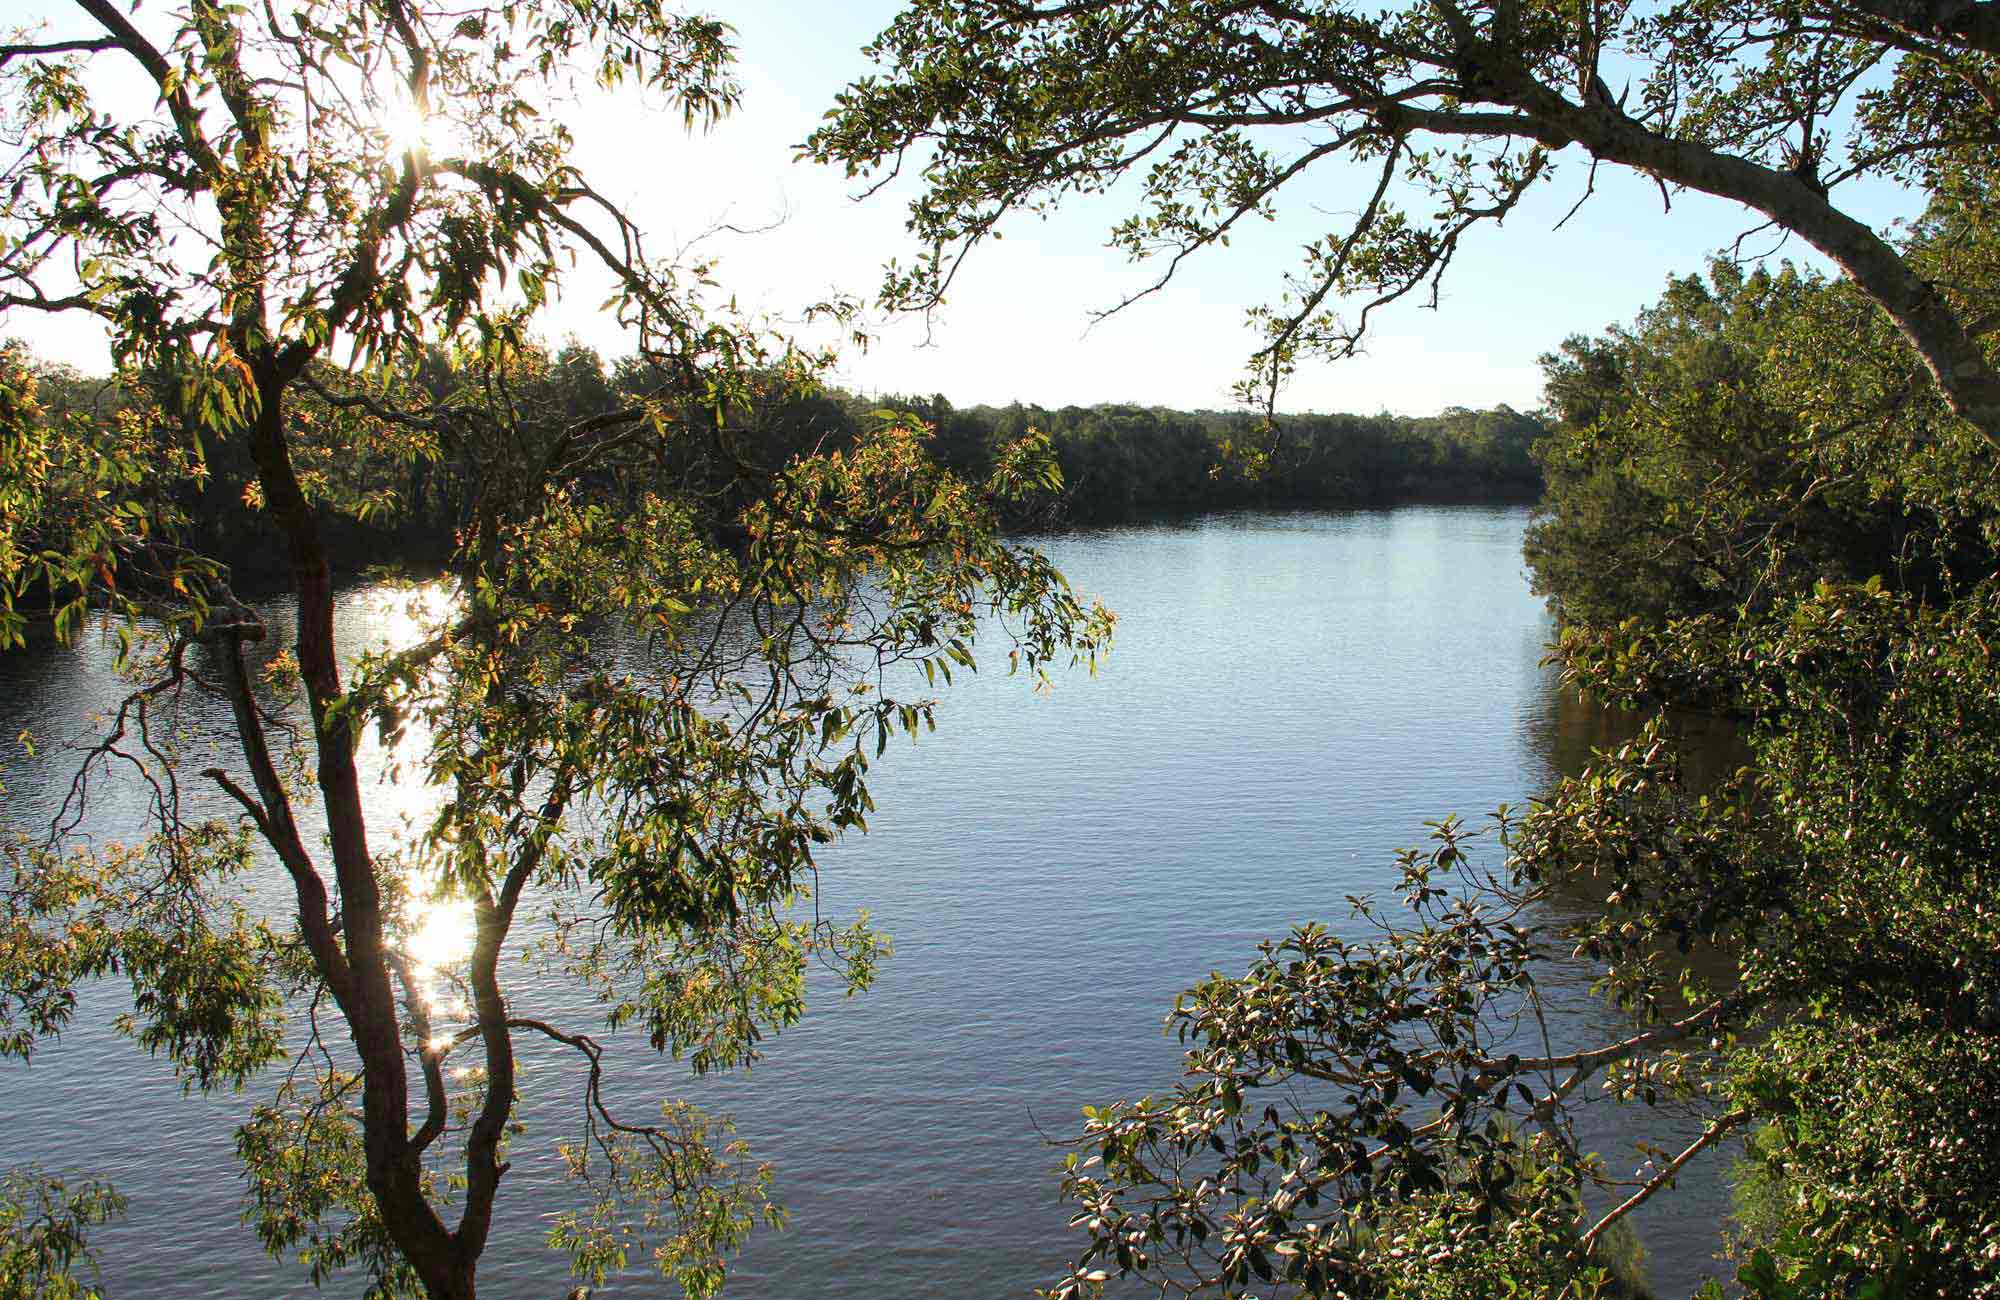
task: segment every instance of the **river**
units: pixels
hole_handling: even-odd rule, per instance
[[[877,764],[873,831],[827,854],[819,906],[836,919],[866,906],[896,944],[874,990],[848,1001],[830,989],[748,1074],[698,1079],[632,1041],[613,1050],[611,1097],[630,1106],[677,1095],[734,1115],[740,1136],[774,1166],[790,1226],[755,1238],[724,1294],[777,1298],[1019,1297],[1055,1276],[1070,1245],[1053,1173],[1080,1106],[1170,1087],[1179,1055],[1160,1027],[1175,993],[1214,970],[1241,971],[1260,942],[1310,918],[1346,925],[1349,895],[1387,890],[1397,847],[1421,841],[1427,820],[1521,802],[1616,732],[1617,723],[1567,697],[1540,658],[1550,626],[1519,557],[1525,510],[1446,507],[1341,514],[1241,515],[1055,537],[1042,543],[1079,590],[1119,612],[1117,646],[1096,676],[1065,672],[1041,695],[994,664],[946,692],[937,731]],[[314,1294],[298,1267],[269,1260],[243,1225],[231,1141],[247,1097],[183,1098],[168,1069],[107,1031],[122,998],[105,985],[88,991],[75,1025],[27,1066],[0,1064],[0,1168],[27,1161],[113,1180],[131,1199],[128,1215],[95,1235],[112,1300]],[[528,1108],[480,1289],[497,1300],[559,1300],[570,1282],[539,1242],[560,1190],[550,1140],[571,1130],[575,1093],[548,1058],[533,1058],[526,1086],[548,1099]],[[100,647],[0,658],[0,734],[75,735],[81,710],[110,696]],[[1694,1171],[1680,1195],[1658,1198],[1639,1223],[1662,1296],[1683,1296],[1711,1260],[1723,1197],[1713,1169]],[[60,752],[31,764],[16,746],[4,756],[11,815],[44,818],[59,793]],[[357,587],[342,600],[346,629],[391,638],[397,614],[376,592]],[[1635,1165],[1627,1116],[1594,1118],[1592,1136],[1614,1167]],[[1580,1036],[1614,1027],[1604,1009],[1581,1002],[1568,1028]],[[93,809],[92,828],[111,836],[130,806],[112,797]],[[516,995],[542,1013],[560,1009],[564,991],[525,984]],[[188,720],[196,745],[224,735],[221,716]],[[665,1294],[660,1283],[635,1277],[599,1294]],[[327,1294],[358,1294],[359,1279],[339,1278]]]

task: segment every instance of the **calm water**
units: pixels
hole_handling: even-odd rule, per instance
[[[1521,571],[1522,510],[1424,509],[1341,515],[1252,515],[1060,538],[1046,546],[1080,591],[1101,597],[1121,615],[1116,650],[1098,676],[1064,675],[1046,696],[993,671],[951,690],[936,732],[877,766],[875,831],[828,854],[820,905],[835,918],[867,906],[897,946],[874,991],[851,1001],[825,995],[749,1075],[696,1081],[637,1042],[623,1043],[610,1085],[614,1106],[676,1094],[731,1113],[756,1154],[775,1163],[792,1226],[752,1242],[729,1293],[763,1297],[1023,1296],[1058,1272],[1069,1247],[1048,1138],[1074,1133],[1078,1106],[1169,1087],[1179,1059],[1160,1022],[1175,993],[1213,970],[1242,970],[1259,942],[1309,918],[1344,924],[1349,894],[1386,889],[1396,847],[1421,840],[1425,820],[1521,801],[1612,733],[1606,720],[1566,699],[1538,660],[1549,626]],[[128,1217],[98,1235],[113,1297],[312,1295],[298,1269],[269,1261],[241,1225],[231,1138],[247,1098],[182,1099],[168,1069],[105,1031],[120,996],[94,989],[74,1028],[27,1067],[0,1065],[0,1167],[27,1160],[113,1179],[132,1199]],[[555,1300],[569,1286],[562,1263],[539,1246],[558,1180],[549,1141],[572,1130],[577,1085],[561,1059],[531,1057],[530,1102],[481,1291],[504,1300]],[[0,737],[30,725],[61,737],[112,684],[88,656],[31,653],[0,663]],[[1700,1213],[1668,1196],[1641,1226],[1663,1295],[1684,1294],[1713,1249],[1713,1180],[1694,1179]],[[56,770],[8,750],[8,801],[18,819],[47,813]],[[396,616],[364,589],[343,610],[350,632],[393,637]],[[1621,1116],[1598,1117],[1589,1136],[1616,1168],[1636,1164]],[[565,990],[517,982],[516,1005],[541,1016],[562,1013]],[[132,832],[115,797],[96,807],[91,826],[106,835]],[[1567,1022],[1571,1035],[1606,1029],[1605,1013],[1586,1003]],[[197,745],[225,734],[220,716],[186,720]],[[662,1283],[637,1277],[605,1294],[668,1294]]]

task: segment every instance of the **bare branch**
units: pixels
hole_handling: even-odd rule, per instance
[[[1749,1121],[1752,1117],[1748,1110],[1739,1109],[1717,1118],[1692,1142],[1629,1198],[1603,1215],[1580,1239],[1580,1245],[1587,1251],[1605,1230],[1635,1210],[1663,1188],[1670,1186],[1685,1165],[1731,1130]]]

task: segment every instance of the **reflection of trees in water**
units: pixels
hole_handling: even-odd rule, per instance
[[[1590,699],[1560,682],[1551,670],[1536,706],[1522,715],[1528,749],[1542,768],[1540,788],[1546,790],[1561,778],[1580,775],[1598,752],[1613,750],[1635,737],[1653,715],[1610,707]],[[1750,761],[1751,754],[1737,723],[1714,714],[1676,709],[1667,711],[1668,730],[1691,791],[1712,791]],[[1601,908],[1604,897],[1593,879],[1577,878],[1564,881],[1557,889],[1558,922],[1577,918]],[[1711,957],[1698,950],[1685,957],[1699,974],[1710,974]]]
[[[1537,701],[1521,715],[1525,748],[1541,764],[1543,783],[1582,772],[1595,751],[1613,748],[1630,740],[1651,717],[1648,713],[1611,707],[1587,698],[1560,680],[1554,668],[1546,668]],[[1710,788],[1749,760],[1749,752],[1736,723],[1717,715],[1675,708],[1666,713],[1685,770],[1699,788]]]
[[[1633,1214],[1633,1223],[1648,1252],[1649,1279],[1660,1296],[1684,1295],[1696,1288],[1703,1274],[1726,1275],[1729,1267],[1714,1258],[1733,1202],[1726,1175],[1734,1147],[1725,1141],[1688,1165],[1674,1190],[1649,1202]],[[1635,737],[1652,715],[1619,709],[1585,698],[1546,667],[1538,696],[1522,716],[1523,749],[1543,791],[1563,777],[1581,774],[1597,752],[1614,749]],[[1604,1155],[1613,1173],[1629,1173],[1645,1159],[1634,1145],[1642,1141],[1677,1151],[1702,1132],[1707,1120],[1694,1106],[1662,1097],[1657,1107],[1619,1103],[1604,1097],[1589,1099],[1575,1111],[1579,1143]],[[1553,961],[1539,982],[1546,1000],[1560,1009],[1560,1048],[1571,1051],[1633,1033],[1637,1020],[1589,992],[1603,967],[1581,960]],[[1667,717],[1680,762],[1695,791],[1713,789],[1750,760],[1740,727],[1726,718],[1699,712],[1671,709]],[[1561,881],[1544,905],[1543,923],[1553,931],[1596,917],[1604,906],[1604,885],[1591,877]],[[1706,944],[1679,954],[1667,943],[1659,955],[1714,987],[1733,981],[1735,954]],[[1669,1019],[1690,1009],[1676,1000],[1665,1009]]]

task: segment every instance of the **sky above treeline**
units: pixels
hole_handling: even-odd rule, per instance
[[[943,394],[959,406],[1019,401],[1051,407],[1116,402],[1223,409],[1257,339],[1244,323],[1245,309],[1276,298],[1303,245],[1336,229],[1365,199],[1372,177],[1325,168],[1294,182],[1275,221],[1243,227],[1231,245],[1190,259],[1167,288],[1100,322],[1092,315],[1149,284],[1158,271],[1104,247],[1109,227],[1132,208],[1132,188],[1067,206],[1052,218],[1018,217],[972,255],[944,307],[928,319],[873,317],[867,350],[847,349],[835,381],[862,394]],[[736,0],[713,10],[735,27],[744,105],[716,129],[692,136],[657,97],[592,94],[559,106],[577,137],[583,174],[636,218],[657,251],[687,246],[716,262],[717,279],[741,309],[784,323],[829,294],[875,295],[885,262],[918,254],[904,227],[907,182],[858,202],[859,182],[797,157],[799,145],[850,81],[872,70],[861,48],[894,17],[897,0]],[[1475,229],[1444,281],[1435,311],[1411,298],[1373,317],[1365,356],[1337,363],[1306,361],[1280,403],[1286,410],[1431,414],[1447,406],[1536,408],[1542,399],[1538,358],[1573,333],[1597,333],[1656,299],[1669,276],[1694,271],[1759,220],[1738,206],[1693,194],[1675,195],[1669,211],[1653,183],[1611,167],[1599,172],[1594,196],[1570,221],[1555,228],[1585,189],[1589,163],[1573,149],[1558,156],[1555,182],[1541,186],[1501,226]],[[574,336],[610,357],[625,351],[617,325],[601,309],[608,282],[580,275],[540,321],[550,339]],[[106,365],[104,342],[86,323],[0,320],[0,333],[26,336],[44,356],[95,370]],[[1879,225],[1914,210],[1913,198],[1887,188],[1839,196],[1855,215]],[[82,23],[61,0],[29,0],[27,19],[47,18],[50,34],[72,35]],[[1812,249],[1794,240],[1776,255],[1823,267]]]

